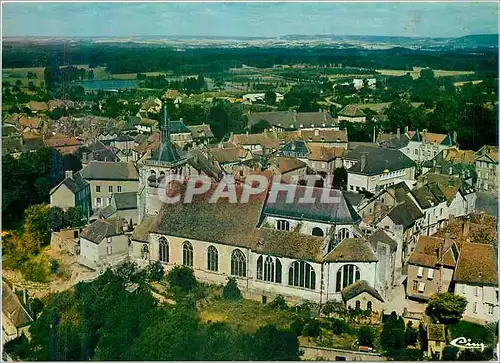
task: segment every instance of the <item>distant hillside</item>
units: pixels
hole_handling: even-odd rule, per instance
[[[452,39],[447,42],[450,45],[461,47],[498,47],[498,40],[499,42],[498,34],[479,34],[477,35],[470,35]]]

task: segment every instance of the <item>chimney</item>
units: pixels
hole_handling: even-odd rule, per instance
[[[66,170],[65,173],[65,177],[68,178],[73,179],[73,171],[71,170]]]
[[[398,126],[397,131],[397,139],[400,140],[400,129]]]
[[[362,154],[361,157],[360,164],[361,162],[361,171],[363,171],[365,169],[366,165],[366,154]]]

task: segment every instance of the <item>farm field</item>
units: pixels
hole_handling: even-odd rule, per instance
[[[392,76],[403,76],[407,73],[411,73],[410,74],[414,80],[420,77],[421,68],[414,67],[412,71],[403,70],[381,69],[377,69],[377,72],[383,75]],[[457,71],[437,70],[433,70],[436,77],[458,76],[463,75],[471,75],[475,73],[472,71]]]

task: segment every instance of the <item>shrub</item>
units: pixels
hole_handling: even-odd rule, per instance
[[[51,269],[51,274],[55,274],[59,271],[59,267],[60,265],[58,261],[54,259],[51,259],[50,265]]]
[[[372,347],[375,336],[375,335],[373,331],[370,327],[366,326],[362,326],[358,331],[357,338],[358,336],[358,344],[361,346],[367,346]]]
[[[459,350],[459,348],[458,347],[450,346],[445,346],[443,350],[442,359],[442,360],[447,361],[456,361]]]
[[[297,336],[303,335],[302,334],[304,327],[304,322],[300,317],[292,322],[290,326],[290,330],[296,333]]]
[[[228,281],[223,290],[223,295],[222,293],[223,298],[230,300],[237,300],[242,299],[242,295],[237,285],[236,279],[234,277],[230,277],[229,276]]]
[[[415,346],[417,342],[419,333],[417,329],[413,327],[413,325],[411,321],[409,321],[406,328],[405,333],[405,344],[406,346],[410,345]]]
[[[44,283],[48,282],[50,273],[50,268],[48,263],[42,259],[43,260],[29,260],[24,263],[21,267],[21,272],[24,278],[30,281]]]
[[[168,272],[166,277],[171,289],[174,294],[179,293],[188,293],[194,289],[197,285],[197,281],[194,275],[193,270],[188,267],[184,266],[177,266]]]
[[[349,331],[349,325],[345,322],[343,320],[337,319],[331,319],[331,321],[330,328],[335,335],[339,335],[341,334]]]
[[[145,270],[146,274],[146,278],[150,281],[159,281],[163,278],[164,270],[163,265],[158,261],[153,261],[155,262],[150,262],[148,266],[146,266]]]
[[[271,307],[271,308],[279,310],[288,310],[289,307],[288,306],[283,296],[279,295],[268,305]]]
[[[305,323],[303,330],[302,335],[312,337],[316,337],[320,335],[321,329],[320,322],[316,319],[311,319]]]

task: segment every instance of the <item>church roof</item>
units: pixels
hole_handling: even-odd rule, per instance
[[[369,242],[362,238],[345,238],[331,251],[325,256],[324,261],[327,262],[376,262],[378,261],[375,255]]]
[[[352,299],[364,292],[368,293],[377,299],[382,302],[384,301],[382,297],[375,288],[371,287],[367,281],[363,280],[360,280],[344,288],[341,292],[343,300],[347,302]]]
[[[315,221],[327,223],[352,224],[358,222],[361,218],[356,212],[350,203],[344,196],[342,191],[332,189],[330,190],[317,187],[302,186],[298,185],[296,187],[292,202],[288,203],[286,191],[278,191],[275,200],[268,198],[266,201],[263,212],[264,215],[289,218],[303,220]],[[311,195],[315,201],[306,203],[300,200],[312,188]],[[329,198],[337,198],[333,202],[323,198],[323,191]],[[273,184],[272,188],[277,187],[277,184]]]

